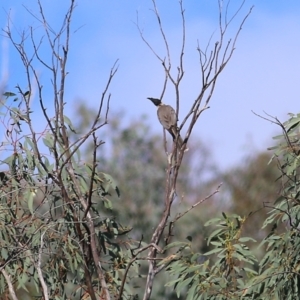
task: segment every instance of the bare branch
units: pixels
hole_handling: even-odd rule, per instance
[[[160,16],[157,8],[156,1],[154,0],[152,0],[153,5],[154,9],[154,12],[157,19],[157,22],[159,26],[159,28],[161,35],[163,38],[164,43],[167,54],[168,64],[169,69],[170,71],[171,65],[171,60],[169,47],[166,36],[162,27],[161,17]]]
[[[11,279],[11,276],[7,273],[5,269],[3,269],[5,268],[1,269],[1,273],[2,273],[7,283],[10,295],[11,296],[13,300],[18,300],[18,299],[15,292]]]
[[[265,112],[265,113],[269,118],[264,117],[258,114],[253,111],[252,112],[252,113],[261,118],[279,126],[282,130],[283,131],[283,135],[288,145],[295,155],[298,155],[298,150],[297,152],[298,145],[295,149],[295,146],[291,141],[284,125],[278,118],[270,115]]]
[[[171,223],[175,223],[177,221],[193,209],[204,202],[212,197],[216,194],[219,193],[220,189],[222,185],[222,183],[220,183],[214,192],[198,201],[194,204],[188,209],[184,212],[177,215]]]
[[[151,243],[146,246],[139,249],[137,251],[134,255],[134,256],[127,265],[126,269],[125,270],[124,274],[120,288],[119,294],[117,299],[120,300],[122,299],[123,291],[124,291],[124,287],[127,277],[128,272],[130,268],[135,261],[139,259],[138,256],[140,253],[152,247],[153,247],[159,252],[161,252],[161,250],[156,244],[152,243]],[[151,258],[146,258],[149,259]]]
[[[236,42],[243,25],[252,11],[252,7],[242,20],[233,40],[230,39],[225,43],[225,36],[232,21],[238,14],[244,5],[245,0],[242,0],[241,4],[229,19],[228,12],[230,1],[228,2],[224,14],[222,6],[223,0],[218,0],[219,8],[218,22],[219,32],[218,41],[214,43],[213,48],[209,51],[213,35],[210,38],[205,50],[203,52],[198,44],[197,50],[199,54],[200,66],[202,85],[199,90],[199,94],[191,105],[190,109],[179,126],[179,132],[187,123],[188,126],[184,141],[181,149],[177,149],[177,141],[174,141],[172,152],[168,155],[168,166],[166,170],[165,191],[165,208],[160,220],[152,236],[151,243],[158,244],[161,239],[167,221],[170,215],[171,208],[176,195],[176,191],[177,179],[184,154],[184,150],[196,123],[201,114],[208,108],[216,85],[217,80],[232,56],[234,51]],[[182,0],[179,1],[182,24],[182,35],[181,50],[179,56],[179,65],[177,68],[177,75],[174,79],[171,74],[171,63],[170,49],[157,7],[155,0],[152,0],[153,8],[159,28],[165,47],[167,62],[159,56],[155,50],[146,39],[137,20],[137,27],[143,41],[162,64],[163,69],[165,76],[161,98],[163,97],[168,81],[172,83],[175,94],[177,119],[180,108],[180,84],[184,75],[184,61],[183,61],[185,45],[185,20],[183,4]],[[149,262],[149,267],[145,291],[143,300],[146,300],[150,298],[156,267],[156,262],[152,259],[156,257],[156,249],[150,249],[148,257],[152,258]],[[195,207],[219,192],[220,185],[212,194],[194,204],[190,209],[175,218],[171,223],[175,222]],[[168,152],[165,146],[166,154]]]
[[[43,295],[45,300],[49,300],[48,289],[44,279],[43,276],[42,269],[41,271],[42,256],[44,244],[44,236],[46,232],[46,229],[41,235],[41,242],[39,250],[38,260],[35,264],[36,269],[37,269],[39,280],[41,284],[43,292]]]

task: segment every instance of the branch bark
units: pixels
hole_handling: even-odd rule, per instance
[[[177,179],[184,155],[187,143],[191,136],[194,127],[202,113],[209,108],[209,104],[216,86],[217,80],[231,58],[235,49],[236,42],[244,24],[251,13],[253,6],[243,18],[235,34],[233,41],[229,39],[226,44],[225,37],[229,26],[244,6],[245,0],[242,1],[240,5],[231,17],[228,16],[228,11],[230,0],[226,4],[225,14],[222,10],[223,0],[218,0],[219,8],[219,40],[215,42],[214,46],[209,51],[212,36],[203,52],[198,43],[198,47],[202,84],[198,95],[192,104],[189,111],[179,126],[180,131],[185,125],[187,129],[182,148],[177,150],[177,141],[174,142],[172,151],[168,158],[168,166],[166,170],[165,199],[165,208],[160,220],[152,235],[151,244],[159,244],[168,221],[173,202],[176,196]],[[182,80],[185,74],[184,69],[184,58],[186,29],[185,14],[182,0],[179,1],[179,7],[182,23],[182,33],[179,58],[179,65],[177,68],[177,76],[171,75],[172,65],[171,52],[165,32],[163,28],[160,14],[159,14],[156,1],[152,0],[153,10],[155,17],[159,27],[159,31],[162,37],[165,49],[166,58],[160,56],[146,39],[140,26],[138,18],[136,23],[140,36],[142,40],[159,61],[162,65],[165,76],[160,99],[162,99],[165,93],[167,85],[170,82],[174,89],[176,105],[176,113],[178,118],[180,108],[180,92]],[[143,300],[150,299],[157,266],[156,261],[157,252],[155,248],[151,248],[148,255],[150,258],[147,278]],[[206,198],[201,200],[194,205],[187,211],[177,216],[177,220],[219,191],[220,185],[216,191]],[[209,55],[206,53],[210,51]]]

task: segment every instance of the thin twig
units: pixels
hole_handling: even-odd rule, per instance
[[[219,193],[220,189],[222,185],[222,183],[220,183],[214,192],[204,198],[203,198],[194,204],[188,209],[184,212],[177,215],[172,222],[173,223],[174,223],[185,215],[193,209],[204,202],[212,197],[216,194]]]
[[[159,248],[156,244],[152,243],[150,243],[150,244],[137,250],[138,251],[134,254],[134,258],[129,261],[131,262],[128,263],[126,268],[124,274],[120,288],[120,289],[117,300],[121,300],[122,298],[122,297],[126,280],[128,272],[131,266],[136,260],[140,259],[139,257],[138,259],[138,254],[139,254],[144,251],[150,248],[150,247],[154,247],[158,252],[161,252],[160,246]],[[149,260],[153,259],[148,257],[145,259]]]

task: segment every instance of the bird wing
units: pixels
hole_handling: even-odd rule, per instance
[[[171,106],[167,105],[163,105],[159,107],[157,112],[158,116],[158,118],[163,127],[168,130],[172,127],[177,127],[177,120],[175,111]]]

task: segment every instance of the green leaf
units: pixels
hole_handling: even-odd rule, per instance
[[[213,241],[210,243],[212,245],[221,247],[223,244],[219,242]]]
[[[108,192],[109,186],[111,186],[116,192],[119,198],[120,196],[120,192],[114,180],[111,175],[107,174],[102,172],[103,176],[106,181],[107,184],[104,183],[103,185],[106,192]]]
[[[258,242],[254,239],[249,237],[241,237],[240,239],[239,237],[239,242],[243,243],[246,242],[250,241],[254,242]]]
[[[31,214],[33,215],[33,202],[34,196],[35,194],[33,192],[29,191],[28,195],[27,193],[27,198],[28,208]]]
[[[300,119],[299,118],[295,118],[293,117],[289,123],[287,127],[286,125],[287,133],[288,133],[293,129],[299,125],[300,121]]]
[[[207,256],[212,254],[221,252],[223,249],[217,248],[215,249],[214,249],[203,254],[203,255]]]
[[[195,284],[196,280],[193,285],[192,284],[191,288],[188,289],[188,294],[186,300],[194,300],[195,294],[197,288],[197,284]]]
[[[188,285],[192,282],[193,278],[194,277],[190,277],[186,279],[181,282],[179,282],[176,288],[177,292],[177,297],[179,297],[181,293],[184,288],[188,287]]]
[[[164,247],[164,250],[167,250],[171,248],[178,247],[185,247],[189,245],[188,243],[184,242],[174,242],[172,243],[171,243]]]
[[[5,92],[3,95],[8,98],[9,97],[15,96],[17,95],[11,92]]]
[[[219,233],[223,232],[225,230],[222,228],[220,229],[218,229],[212,232],[209,237],[207,241],[208,246],[211,242],[211,240],[219,235]]]
[[[25,137],[26,144],[27,142],[30,147],[30,150],[33,150],[34,149],[34,145],[31,138],[26,136]]]
[[[227,216],[224,211],[223,213],[222,211],[222,214],[225,220],[227,220]]]
[[[258,272],[252,269],[246,267],[242,268],[247,272],[257,275],[258,273]]]
[[[47,136],[49,137],[43,138],[43,142],[45,146],[46,146],[50,149],[53,149],[53,144],[54,142],[52,137],[51,136]]]
[[[219,218],[215,218],[208,220],[204,225],[204,226],[208,226],[216,223],[218,223],[222,220]]]
[[[199,270],[200,268],[200,270],[204,267],[200,264],[197,264],[197,265],[189,267],[186,271],[188,273],[194,273],[194,272]]]
[[[76,133],[76,132],[73,126],[71,121],[68,117],[64,115],[64,121],[68,126],[70,130],[74,133]]]
[[[170,287],[174,285],[178,282],[181,281],[181,278],[178,278],[176,279],[166,283],[165,285],[166,287]]]

